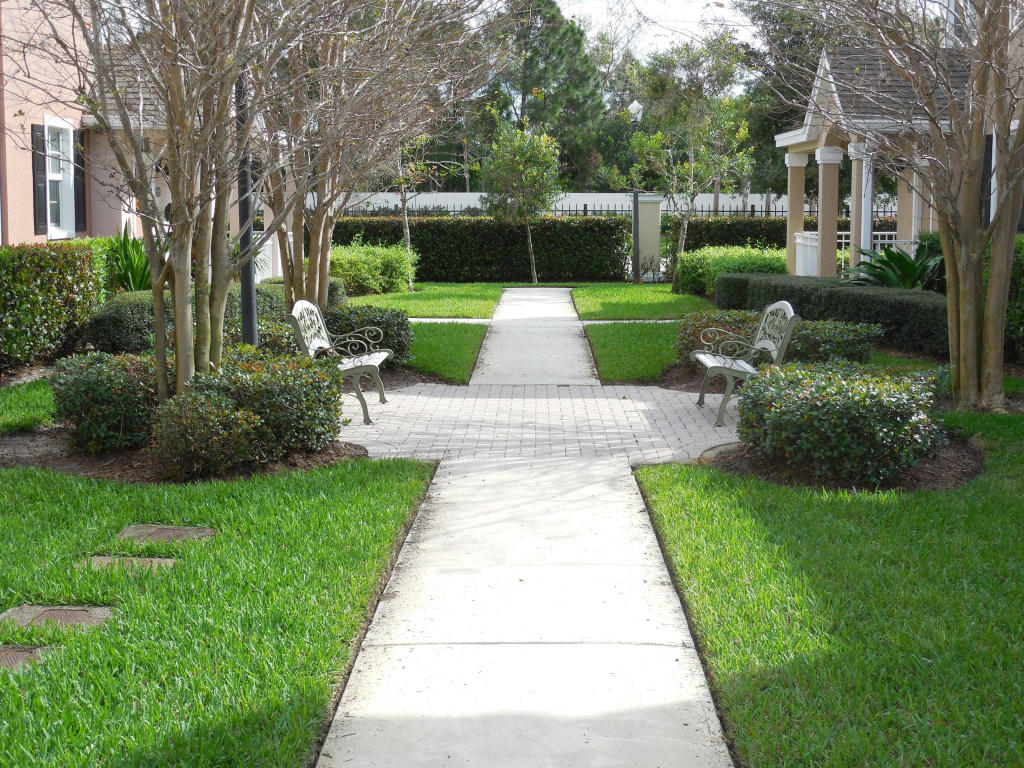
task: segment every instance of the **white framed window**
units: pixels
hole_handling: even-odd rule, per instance
[[[46,117],[44,144],[46,149],[47,235],[48,239],[63,239],[75,236],[74,155],[73,137],[74,131],[71,123],[61,118]]]

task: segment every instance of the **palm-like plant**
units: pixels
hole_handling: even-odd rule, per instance
[[[927,244],[921,243],[917,247],[913,256],[903,249],[887,246],[880,252],[861,248],[859,252],[871,260],[842,270],[840,275],[847,283],[857,285],[869,285],[909,289],[922,289],[937,269],[941,268],[943,257],[941,252],[936,252],[929,248]]]
[[[150,267],[142,241],[129,234],[127,225],[125,225],[121,234],[114,239],[109,254],[110,258],[109,262],[113,285],[115,290],[136,291],[148,289],[151,284]]]

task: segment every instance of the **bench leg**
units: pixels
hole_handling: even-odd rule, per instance
[[[368,411],[368,407],[360,386],[360,375],[356,375],[348,377],[350,382],[351,382],[356,396],[360,403],[364,418],[364,424],[372,424]]]
[[[715,425],[716,427],[720,427],[724,425],[724,417],[727,405],[733,394],[735,383],[735,378],[731,376],[727,376],[727,384],[725,392],[719,408]]]
[[[378,390],[380,403],[385,404],[388,402],[385,396],[384,386],[380,377],[379,372],[375,371],[371,373],[371,375],[375,381]]]
[[[696,403],[697,407],[704,407],[705,396],[709,381],[710,375],[710,371],[707,371],[702,381],[699,392],[699,396]]]

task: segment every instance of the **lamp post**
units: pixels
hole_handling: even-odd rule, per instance
[[[634,283],[639,285],[642,281],[640,271],[638,205],[639,207],[639,179],[634,176],[633,181],[632,221],[633,237],[633,273]],[[643,113],[643,105],[634,100],[627,108],[634,136],[639,126]],[[635,166],[638,162],[638,157],[634,148],[633,158]]]

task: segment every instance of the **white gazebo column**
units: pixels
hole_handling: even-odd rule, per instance
[[[872,245],[873,211],[873,185],[871,156],[863,143],[850,143],[849,152],[852,162],[850,209],[850,266],[855,265],[861,261],[859,248],[870,249]]]
[[[905,245],[907,241],[913,240],[915,236],[915,192],[910,181],[913,177],[911,169],[907,168],[897,177],[897,228],[896,237],[897,241],[901,241],[900,246],[907,250]]]
[[[795,234],[804,230],[805,170],[809,156],[805,153],[786,153],[785,160],[788,171],[787,202],[787,270],[789,274],[796,274],[796,245]]]
[[[839,203],[839,166],[845,153],[841,148],[831,146],[817,148],[815,157],[819,167],[818,234],[819,262],[818,275],[825,277],[836,275],[837,247]]]

